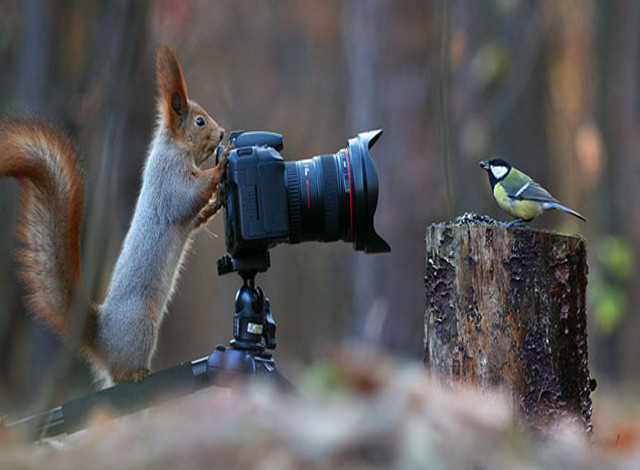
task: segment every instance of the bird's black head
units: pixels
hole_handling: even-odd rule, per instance
[[[487,161],[484,160],[479,163],[480,167],[486,170],[488,174],[490,183],[493,188],[497,182],[502,180],[507,177],[511,170],[511,165],[506,161],[500,158],[494,158]]]

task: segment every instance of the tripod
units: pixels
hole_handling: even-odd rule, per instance
[[[226,255],[218,261],[218,274],[222,275],[232,272],[238,272],[244,283],[238,290],[236,295],[233,334],[234,338],[230,342],[230,348],[218,345],[207,360],[207,369],[229,379],[260,376],[274,381],[280,386],[288,390],[292,389],[291,383],[279,373],[271,353],[266,351],[276,349],[276,326],[271,313],[269,300],[260,287],[255,285],[255,277],[257,273],[266,271],[270,265],[268,250],[253,255],[237,258]]]
[[[237,271],[243,282],[236,294],[233,335],[229,348],[218,344],[212,353],[207,357],[188,362],[151,374],[138,382],[123,383],[96,393],[68,401],[54,409],[9,423],[5,427],[37,439],[77,431],[84,427],[87,420],[97,408],[108,408],[113,416],[122,416],[148,407],[162,400],[189,394],[209,386],[231,387],[248,379],[259,378],[272,381],[284,391],[293,391],[293,386],[277,369],[272,354],[267,351],[276,348],[276,326],[270,310],[270,302],[260,287],[255,285],[255,277],[258,272],[265,272],[270,264],[268,250],[251,256],[235,257],[225,256],[218,261],[218,273],[222,275]]]

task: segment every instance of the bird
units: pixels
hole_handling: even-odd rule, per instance
[[[550,209],[556,209],[572,215],[586,222],[586,218],[579,213],[563,205],[544,188],[527,175],[515,168],[502,158],[494,158],[490,160],[484,160],[479,162],[480,167],[487,171],[494,197],[499,207],[516,219],[508,223],[507,226],[519,225],[525,222],[530,222],[543,212]]]

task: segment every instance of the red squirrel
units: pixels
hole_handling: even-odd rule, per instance
[[[180,64],[174,52],[168,46],[161,46],[157,53],[158,118],[154,136],[145,161],[142,184],[129,230],[117,261],[103,303],[97,304],[87,301],[87,313],[78,343],[81,354],[88,359],[103,387],[118,382],[138,379],[149,373],[150,362],[156,348],[159,327],[176,284],[194,230],[207,222],[220,208],[216,195],[226,159],[226,150],[216,167],[200,171],[199,166],[214,153],[224,136],[224,129],[199,105],[188,98]],[[84,180],[69,139],[43,121],[11,117],[0,124],[0,175],[18,178],[21,189],[21,221],[16,231],[22,246],[17,253],[20,277],[25,286],[27,306],[37,318],[49,325],[60,338],[70,340],[72,327],[71,308],[82,295],[80,264],[80,234],[84,195]]]

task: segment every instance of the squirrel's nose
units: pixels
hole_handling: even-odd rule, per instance
[[[224,130],[220,130],[219,133],[219,137],[220,141],[222,141],[225,135],[225,131]]]

